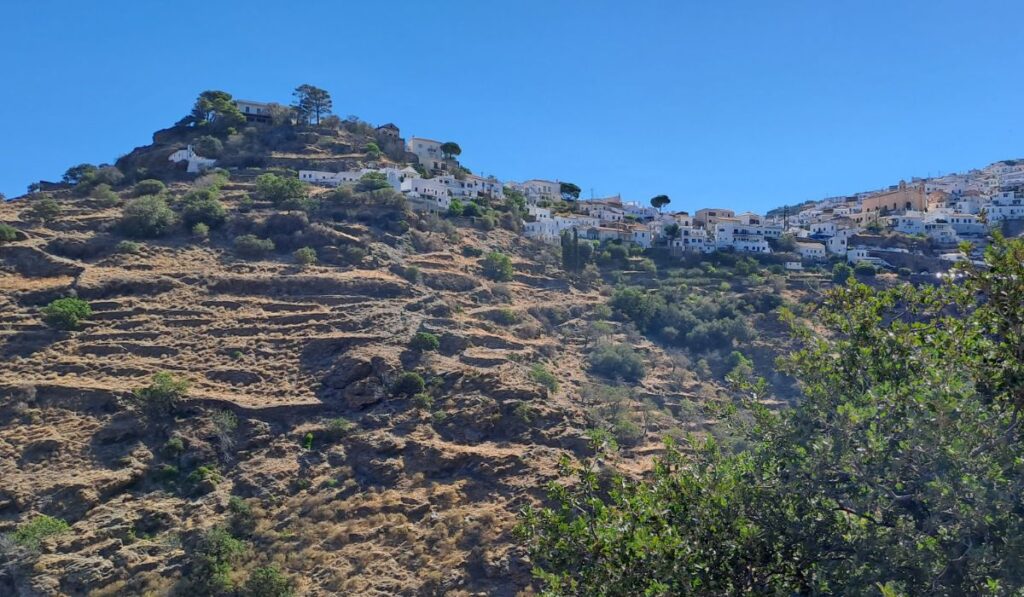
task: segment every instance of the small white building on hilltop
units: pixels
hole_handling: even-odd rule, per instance
[[[247,100],[234,100],[234,104],[245,117],[247,122],[258,122],[269,123],[272,119],[270,103],[249,101]]]
[[[195,153],[194,146],[190,144],[184,149],[180,149],[176,151],[169,156],[168,160],[172,162],[177,163],[184,161],[188,161],[187,170],[188,173],[199,173],[213,167],[216,163],[216,159],[202,157]]]
[[[796,242],[796,251],[804,261],[813,261],[824,260],[826,257],[826,252],[825,245],[817,242]]]
[[[406,141],[407,150],[416,155],[418,160],[419,164],[429,171],[438,171],[446,169],[446,166],[443,154],[441,150],[441,142],[430,139],[418,137],[411,137]]]

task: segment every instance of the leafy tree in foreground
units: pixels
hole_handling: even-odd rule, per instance
[[[728,454],[711,439],[694,439],[688,454],[670,448],[647,481],[598,476],[598,462],[564,463],[564,481],[550,485],[551,509],[525,509],[519,533],[529,545],[538,577],[551,595],[829,594],[882,595],[1019,594],[1024,587],[1024,507],[1024,453],[1020,412],[1024,398],[1024,241],[997,238],[986,254],[987,269],[961,265],[967,277],[940,287],[902,287],[878,291],[854,282],[829,291],[820,318],[834,333],[825,338],[797,329],[803,348],[780,361],[780,367],[800,380],[805,396],[798,407],[776,414],[751,401],[752,423],[742,426],[748,448]],[[751,399],[761,397],[764,383],[746,384]]]
[[[512,281],[514,274],[514,268],[510,259],[507,255],[496,251],[487,254],[481,261],[481,264],[484,276],[495,281]]]

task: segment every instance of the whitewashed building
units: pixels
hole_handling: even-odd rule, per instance
[[[187,161],[187,167],[186,171],[189,173],[199,173],[211,168],[215,165],[216,159],[202,157],[195,153],[193,145],[189,144],[186,148],[177,150],[169,156],[168,160],[175,163]]]

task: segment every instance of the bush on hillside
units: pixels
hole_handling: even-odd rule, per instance
[[[171,231],[177,224],[177,217],[162,197],[154,196],[147,196],[132,200],[123,208],[122,215],[119,225],[124,234],[138,238],[153,238],[165,235]]]
[[[19,525],[13,534],[12,539],[15,544],[30,550],[37,550],[45,538],[61,534],[70,530],[69,524],[61,519],[45,515],[39,515],[30,520]]]
[[[257,176],[256,183],[256,190],[263,199],[271,201],[276,205],[281,205],[286,202],[306,199],[308,186],[297,178],[280,176],[270,173]]]
[[[253,570],[242,588],[241,594],[251,597],[292,597],[295,593],[295,586],[293,581],[275,566],[271,565],[257,568]]]
[[[227,530],[221,527],[214,527],[204,532],[192,548],[185,550],[189,560],[189,570],[188,583],[193,594],[200,595],[227,595],[233,590],[232,574],[233,566],[245,551],[245,544],[232,536]]]
[[[242,257],[255,259],[262,258],[275,249],[275,245],[273,241],[268,239],[262,239],[252,234],[248,234],[237,237],[234,241],[234,249],[237,254]]]
[[[393,394],[403,396],[411,396],[423,391],[426,387],[425,382],[421,375],[415,372],[407,372],[402,373],[395,381],[392,387]]]
[[[867,277],[871,277],[875,276],[876,272],[876,268],[871,264],[867,262],[861,261],[856,264],[853,271],[858,276]]]
[[[368,172],[361,177],[355,186],[355,190],[359,192],[366,192],[389,188],[391,185],[384,173],[380,172]]]
[[[510,258],[505,254],[498,252],[491,252],[486,255],[481,262],[484,276],[495,281],[510,281],[513,279],[514,271]]]
[[[589,364],[591,372],[611,378],[634,382],[641,380],[647,372],[642,357],[630,345],[622,343],[601,343],[589,354]]]
[[[222,141],[215,137],[208,135],[204,135],[197,138],[194,143],[195,152],[200,156],[208,158],[219,158],[223,152],[224,147]]]
[[[556,392],[558,389],[558,385],[557,378],[551,373],[543,365],[538,363],[531,368],[529,375],[530,379],[545,387],[550,392]]]
[[[295,259],[296,262],[303,266],[308,266],[317,263],[317,253],[315,249],[311,247],[305,247],[298,249],[292,254]]]
[[[149,385],[135,390],[134,395],[144,410],[156,418],[169,416],[176,412],[187,393],[189,385],[187,381],[178,378],[168,372],[159,372],[154,374]]]
[[[439,338],[434,334],[427,332],[417,332],[410,342],[409,346],[411,349],[422,352],[430,351],[434,351],[438,349],[440,345]]]
[[[112,190],[111,186],[105,183],[102,183],[95,186],[89,194],[90,198],[94,199],[103,206],[107,207],[111,207],[120,203],[121,199],[119,195]]]
[[[218,228],[225,222],[227,213],[225,208],[218,198],[218,191],[209,188],[189,192],[182,198],[182,217],[186,226],[190,228],[199,223],[205,224],[211,228]]]
[[[81,321],[92,315],[92,309],[88,302],[77,298],[68,298],[55,299],[41,310],[45,322],[52,327],[64,330],[73,330],[78,328]]]
[[[18,236],[17,229],[7,224],[0,223],[0,243],[8,242],[12,242],[17,240]]]
[[[193,236],[199,239],[204,239],[208,238],[210,232],[210,228],[206,223],[200,222],[191,227],[191,231]]]
[[[56,200],[49,196],[44,196],[37,199],[30,199],[28,208],[25,212],[27,219],[44,222],[50,222],[60,215],[62,207]]]
[[[133,193],[135,197],[150,195],[158,195],[162,193],[166,190],[166,186],[162,181],[155,179],[146,179],[140,181],[133,186]]]
[[[837,263],[833,266],[832,273],[832,281],[836,284],[845,284],[853,273],[853,269],[845,263]]]
[[[115,252],[121,254],[136,254],[140,253],[142,246],[140,243],[128,240],[121,240],[115,247]]]

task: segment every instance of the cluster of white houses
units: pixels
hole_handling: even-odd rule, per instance
[[[824,260],[831,256],[845,256],[851,262],[866,260],[883,263],[863,246],[855,246],[855,236],[868,227],[882,226],[903,234],[927,237],[938,246],[954,246],[959,240],[986,237],[990,227],[1008,220],[1024,220],[1024,161],[999,162],[980,170],[928,179],[917,179],[878,191],[828,199],[808,205],[793,213],[784,210],[769,217],[719,208],[700,209],[691,216],[688,212],[663,213],[655,208],[624,200],[619,196],[569,202],[570,210],[565,211],[560,181],[534,179],[519,183],[466,173],[452,155],[446,155],[443,142],[421,137],[401,138],[398,127],[390,123],[376,128],[378,140],[396,144],[416,166],[372,168],[338,172],[300,170],[299,179],[311,184],[331,186],[357,183],[366,173],[381,173],[395,190],[404,194],[415,209],[445,213],[454,199],[467,200],[481,197],[503,199],[506,187],[520,192],[528,202],[524,235],[546,242],[558,242],[563,232],[574,229],[581,239],[631,243],[646,248],[661,244],[681,253],[709,253],[721,250],[763,254],[773,252],[769,240],[791,235],[795,240],[795,250],[804,261]],[[214,165],[214,160],[198,156],[191,145],[170,155],[170,161],[188,162],[188,172],[199,172]],[[270,118],[269,104],[238,100],[237,105],[249,121],[262,122]],[[550,208],[556,202],[564,207],[558,214]]]

